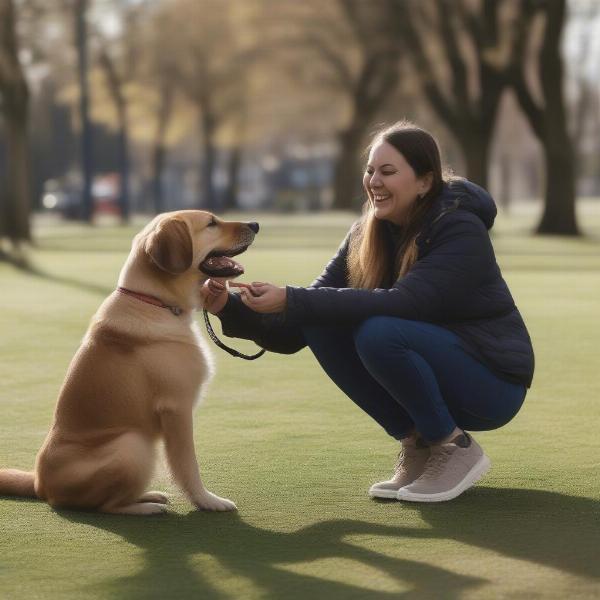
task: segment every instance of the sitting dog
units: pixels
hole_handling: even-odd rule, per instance
[[[94,510],[106,513],[145,515],[165,512],[168,500],[165,494],[147,490],[155,465],[157,441],[164,440],[167,459],[174,478],[191,502],[199,509],[221,511],[236,510],[235,504],[208,491],[202,483],[194,448],[192,412],[212,372],[208,352],[199,334],[193,314],[200,301],[199,287],[211,276],[229,278],[243,274],[243,267],[230,258],[247,250],[259,228],[257,223],[226,222],[205,211],[188,210],[158,215],[134,238],[130,254],[120,274],[118,288],[102,303],[69,367],[59,396],[52,426],[38,454],[33,472],[0,469],[0,494],[38,497],[54,507]]]

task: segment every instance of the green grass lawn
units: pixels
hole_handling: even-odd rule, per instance
[[[582,207],[580,219],[589,236],[579,240],[531,237],[527,232],[536,217],[528,208],[499,219],[494,241],[499,261],[532,335],[538,364],[534,384],[520,414],[502,430],[476,435],[493,461],[493,469],[478,486],[451,503],[419,505],[372,501],[365,493],[372,482],[389,475],[398,447],[324,376],[307,349],[293,356],[267,355],[254,363],[242,362],[214,348],[218,372],[195,418],[197,451],[208,489],[237,501],[238,514],[195,513],[162,470],[155,485],[172,493],[172,513],[161,517],[123,517],[55,510],[38,501],[0,498],[0,599],[165,598],[591,598],[600,596],[600,264],[600,212],[591,204]],[[41,222],[35,227],[39,246],[31,254],[31,273],[0,263],[0,465],[30,468],[51,420],[56,396],[69,362],[98,304],[114,287],[135,228],[93,228]],[[253,248],[243,257],[248,279],[303,285],[310,282],[334,252],[353,216],[329,214],[291,217],[257,216],[262,228]],[[253,350],[251,343],[229,341],[238,348]]]

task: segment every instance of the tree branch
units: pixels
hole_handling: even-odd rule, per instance
[[[457,106],[461,106],[465,111],[469,112],[470,106],[468,91],[467,70],[457,42],[457,34],[452,24],[452,14],[447,0],[437,0],[436,4],[438,11],[441,30],[441,37],[452,73],[453,79],[453,83],[452,88],[454,93]]]
[[[520,105],[527,117],[534,132],[538,138],[543,138],[544,132],[544,119],[543,108],[536,103],[528,87],[525,74],[525,63],[527,42],[531,34],[533,20],[538,9],[537,4],[534,0],[524,0],[521,4],[521,18],[515,21],[515,40],[511,60],[507,72],[507,77],[515,92]]]
[[[414,66],[420,77],[426,97],[436,112],[440,117],[453,132],[459,132],[461,128],[461,119],[450,102],[446,98],[442,91],[430,61],[425,52],[421,38],[415,26],[413,12],[418,4],[407,5],[403,0],[390,0],[390,20],[396,31],[396,35],[404,44],[413,61]]]

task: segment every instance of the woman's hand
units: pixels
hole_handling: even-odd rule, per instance
[[[254,282],[250,285],[232,282],[230,285],[240,287],[240,296],[244,304],[256,312],[261,313],[276,313],[283,312],[286,307],[286,291],[285,287],[279,287],[268,283]]]
[[[200,296],[202,305],[206,310],[212,314],[216,314],[222,310],[227,302],[228,298],[228,293],[226,285],[226,279],[218,278],[211,278],[206,281],[200,289]]]

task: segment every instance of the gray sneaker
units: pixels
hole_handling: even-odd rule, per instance
[[[416,442],[402,446],[394,471],[393,477],[389,480],[373,484],[368,492],[371,497],[388,498],[396,498],[399,489],[413,482],[423,473],[426,463],[430,456],[430,449],[421,438],[417,438]]]
[[[449,442],[443,444],[431,446],[431,455],[425,466],[423,473],[418,479],[398,490],[396,497],[400,500],[419,502],[438,502],[450,500],[458,496],[473,485],[489,470],[491,463],[477,442],[468,434],[464,433],[459,435]]]

